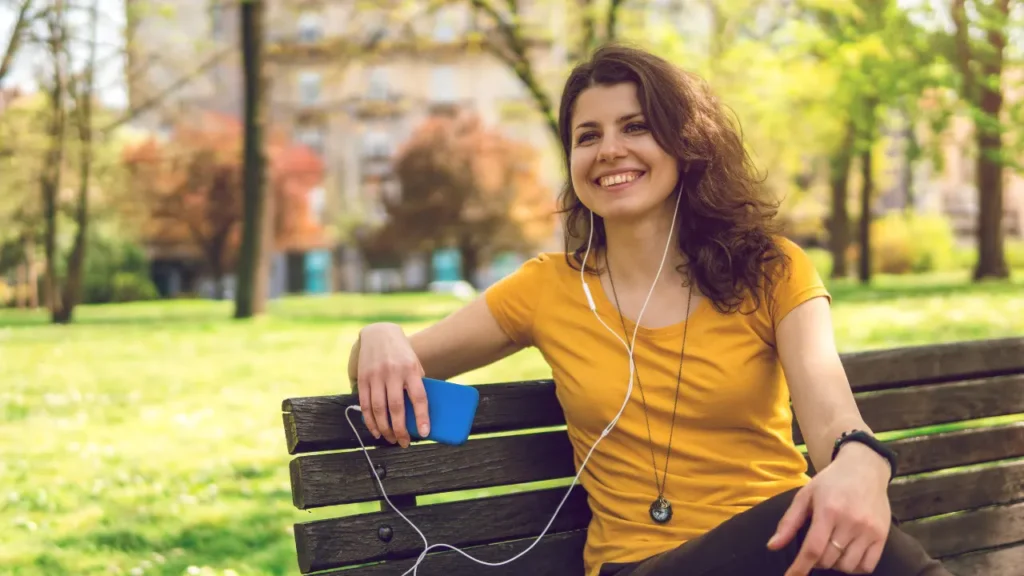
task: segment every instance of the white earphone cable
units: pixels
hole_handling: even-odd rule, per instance
[[[501,562],[489,562],[478,559],[454,546],[442,543],[431,545],[421,530],[411,521],[391,502],[375,469],[366,447],[350,416],[350,411],[362,411],[358,405],[348,406],[345,411],[346,419],[352,429],[384,498],[394,511],[413,528],[423,541],[425,548],[419,555],[415,564],[401,576],[407,576],[410,572],[416,576],[418,567],[430,550],[437,548],[450,549],[481,565],[490,566],[500,566],[511,562],[521,557],[531,550],[547,533],[578,481],[588,461],[602,439],[612,431],[623,413],[632,395],[635,367],[633,355],[638,331],[643,315],[656,287],[665,263],[671,244],[682,193],[681,184],[677,196],[674,214],[659,269],[637,318],[632,338],[629,344],[604,322],[597,311],[595,303],[585,279],[584,272],[592,246],[594,225],[593,212],[590,212],[590,230],[587,248],[580,270],[580,279],[590,309],[598,321],[627,349],[629,364],[629,378],[626,396],[617,414],[602,432],[588,452],[572,482],[546,526],[531,545],[517,555]]]

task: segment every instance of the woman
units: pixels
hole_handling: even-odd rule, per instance
[[[740,138],[700,80],[641,50],[608,45],[572,72],[563,91],[559,125],[569,178],[560,200],[565,216],[565,254],[541,254],[487,290],[482,298],[408,339],[396,324],[365,326],[351,355],[349,374],[357,383],[362,412],[371,434],[408,447],[411,438],[404,428],[403,390],[410,395],[422,436],[430,430],[421,376],[446,379],[500,359],[527,346],[536,346],[550,365],[576,458],[593,513],[584,554],[587,576],[751,574],[789,576],[815,574],[947,575],[946,571],[891,522],[887,488],[892,473],[889,455],[863,434],[840,444],[833,459],[834,441],[855,430],[871,433],[859,414],[833,340],[828,293],[804,251],[771,230],[773,208],[765,201]],[[790,397],[817,474],[809,479],[805,460],[792,440]]]

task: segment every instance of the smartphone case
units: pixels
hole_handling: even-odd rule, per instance
[[[430,422],[430,431],[426,438],[419,435],[414,411],[407,392],[405,395],[406,428],[413,440],[428,440],[450,445],[460,445],[466,442],[470,433],[479,401],[479,393],[476,387],[427,378],[422,379],[427,397],[428,411]]]

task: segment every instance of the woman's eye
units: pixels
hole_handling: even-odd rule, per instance
[[[648,129],[646,125],[642,123],[632,123],[626,126],[626,131],[629,132],[645,131]]]
[[[577,144],[581,144],[595,137],[594,133],[590,132],[583,134],[579,136],[577,140]]]

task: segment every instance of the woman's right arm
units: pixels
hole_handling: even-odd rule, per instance
[[[364,327],[351,351],[348,370],[350,379],[357,384],[361,409],[368,429],[376,438],[383,436],[389,441],[407,447],[411,439],[405,425],[404,391],[408,391],[421,437],[429,432],[429,420],[425,392],[421,380],[423,376],[444,380],[499,360],[520,350],[521,346],[512,341],[500,327],[482,296],[432,326],[407,337],[398,324],[386,323],[372,324]],[[393,426],[388,425],[388,412]]]

